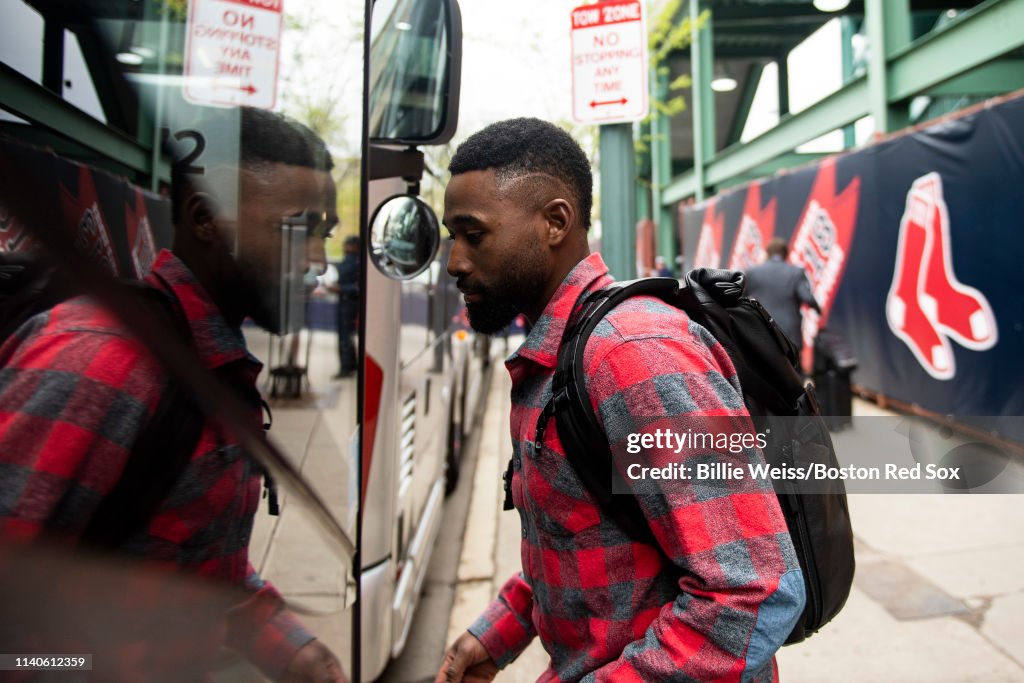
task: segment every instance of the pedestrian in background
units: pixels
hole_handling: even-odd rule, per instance
[[[767,255],[766,261],[747,270],[746,275],[746,294],[760,302],[794,344],[799,354],[803,346],[801,303],[820,313],[821,309],[813,294],[804,268],[784,262],[788,251],[787,241],[777,237],[770,240],[765,250]]]
[[[337,282],[330,289],[338,294],[337,311],[337,323],[339,370],[333,379],[349,377],[357,371],[358,365],[353,337],[356,333],[358,320],[361,241],[359,237],[352,235],[344,240],[344,258],[336,267],[338,275]]]

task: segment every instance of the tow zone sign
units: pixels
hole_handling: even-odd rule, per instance
[[[642,6],[640,0],[610,0],[606,2],[578,7],[571,12],[572,32],[573,113],[576,122],[603,124],[631,122],[642,119],[648,114],[648,82],[647,35]]]
[[[185,65],[185,98],[194,104],[228,106],[242,105],[270,109],[276,101],[279,53],[283,19],[283,0],[190,0]]]

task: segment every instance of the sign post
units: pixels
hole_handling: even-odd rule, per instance
[[[193,104],[222,106],[247,106],[270,109],[275,106],[283,15],[282,0],[190,0],[184,75],[185,79],[184,97]]]
[[[613,276],[619,279],[630,279],[636,276],[636,177],[631,123],[644,118],[648,112],[649,102],[647,36],[642,4],[639,0],[609,0],[597,4],[581,6],[572,11],[573,116],[578,123],[601,124],[599,140],[600,151],[602,254]]]

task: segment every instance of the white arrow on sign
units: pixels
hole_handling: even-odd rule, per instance
[[[190,0],[185,65],[185,98],[194,104],[229,106],[243,105],[271,109],[275,105],[281,32],[283,23],[282,0]]]

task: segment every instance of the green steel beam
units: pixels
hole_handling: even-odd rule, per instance
[[[790,113],[789,75],[788,62],[789,51],[783,51],[776,55],[775,61],[777,66],[777,98],[779,115],[784,116]]]
[[[844,84],[853,78],[856,70],[854,62],[853,37],[857,32],[852,17],[844,16],[840,18],[842,79]],[[849,149],[855,146],[856,142],[854,125],[848,125],[843,128],[844,148]]]
[[[865,19],[869,43],[872,47],[869,54],[868,67],[868,78],[871,113],[874,119],[876,131],[886,133],[906,126],[910,121],[905,111],[906,107],[892,106],[889,83],[890,78],[889,57],[905,47],[910,42],[911,34],[909,0],[865,0]]]
[[[713,16],[708,20],[703,22],[700,28],[698,46],[700,53],[700,80],[694,79],[693,86],[701,88],[702,94],[701,101],[703,125],[700,130],[705,160],[712,158],[716,152],[717,142],[716,119],[716,94],[711,88],[711,83],[715,76],[715,61],[716,57],[714,45]],[[708,10],[710,3],[706,0],[701,0],[699,4],[701,13]]]
[[[1024,0],[991,0],[959,16],[947,27],[925,36],[895,53],[891,58],[887,75],[887,103],[898,102],[931,90],[1024,45],[1024,34],[1018,28],[1024,25]],[[701,168],[700,183],[694,169],[676,177],[663,192],[662,203],[673,204],[687,197],[698,196],[697,188],[728,183],[732,177],[745,173],[819,136],[847,125],[871,113],[874,104],[869,95],[868,78],[860,76],[838,91],[799,113],[782,118],[775,128],[744,144],[730,146]],[[1003,92],[1013,89],[1020,76],[1005,84]],[[991,65],[990,77],[1001,69],[1014,67]],[[868,0],[874,4],[881,4],[881,0]]]
[[[692,192],[698,201],[704,200],[706,183],[704,176],[704,166],[710,154],[703,144],[703,132],[708,124],[704,120],[705,106],[702,101],[710,95],[709,83],[702,77],[705,71],[702,66],[703,52],[700,48],[700,42],[703,38],[702,32],[698,28],[698,19],[700,15],[699,0],[689,0],[689,13],[691,24],[690,62],[691,72],[691,93],[694,165],[692,174],[694,186]],[[667,196],[662,194],[662,203],[666,202]]]
[[[74,107],[55,94],[44,89],[5,64],[0,63],[0,90],[3,108],[20,117],[61,134],[84,145],[125,166],[149,176],[151,170],[149,150],[134,140],[109,128],[104,124]]]
[[[741,145],[735,145],[718,154],[706,168],[705,185],[715,185],[726,182],[732,177],[748,171],[792,150],[801,144],[851,123],[869,114],[868,86],[866,77],[861,76],[834,93],[801,112],[782,118],[776,127],[762,135]],[[696,194],[697,184],[694,171],[691,171],[673,180],[663,193],[662,202],[673,203]]]
[[[963,13],[945,27],[924,36],[894,55],[891,66],[888,93],[890,101],[902,100],[927,91],[947,81],[1024,45],[1024,0],[991,0]]]
[[[740,174],[718,184],[715,188],[719,191],[732,187],[773,175],[779,171],[791,169],[818,161],[831,153],[804,153],[792,152],[778,157],[770,161],[755,167],[747,172]]]
[[[671,123],[668,116],[656,111],[651,121],[651,155],[652,185],[651,190],[653,210],[650,215],[657,228],[656,240],[657,244],[656,254],[664,256],[669,263],[674,263],[676,248],[672,213],[661,200],[662,189],[671,181],[672,174],[671,163]],[[669,74],[667,69],[653,75],[653,81],[657,98],[663,102],[667,99],[669,91]]]
[[[748,71],[745,84],[738,103],[727,140],[727,146],[739,142],[747,122],[752,105],[765,65],[759,62],[751,65]]]
[[[599,131],[600,183],[601,190],[600,209],[602,225],[601,252],[611,274],[619,281],[636,278],[636,234],[635,230],[636,202],[635,196],[636,180],[632,123],[602,124]]]
[[[950,96],[994,96],[1024,88],[1024,58],[1007,58],[981,66],[968,73],[953,78],[925,92],[929,96],[935,97]]]

